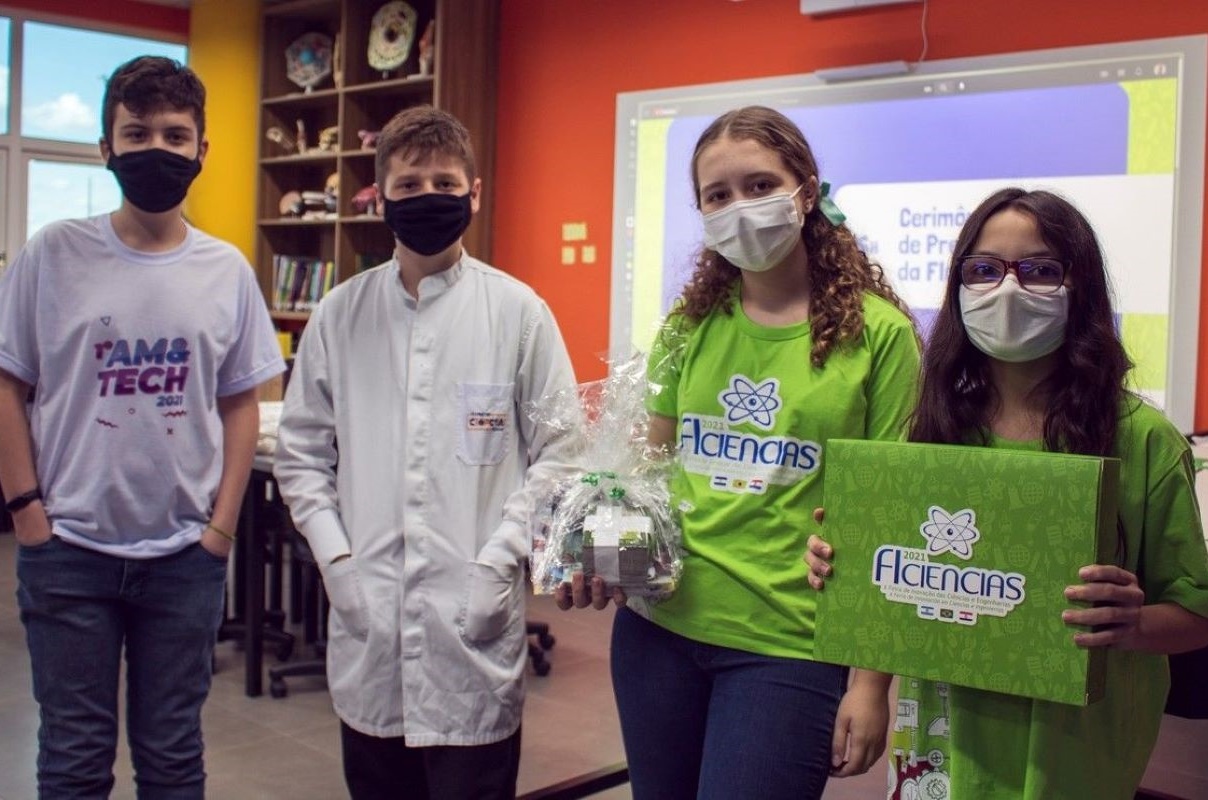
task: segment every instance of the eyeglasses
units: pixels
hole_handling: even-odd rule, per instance
[[[1021,286],[1029,291],[1039,294],[1050,294],[1056,292],[1064,283],[1067,267],[1062,261],[1051,258],[1030,258],[1017,261],[1010,261],[991,256],[971,255],[960,259],[959,264],[961,282],[965,287],[977,291],[986,291],[1000,285],[1009,271],[1014,271]]]

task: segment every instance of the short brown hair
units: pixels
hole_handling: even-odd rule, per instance
[[[429,105],[422,105],[405,109],[397,114],[385,125],[377,140],[375,162],[375,180],[383,190],[390,158],[399,153],[412,153],[416,159],[424,159],[436,153],[456,158],[463,162],[467,177],[472,185],[476,175],[474,155],[468,129],[453,115]]]
[[[107,81],[102,106],[103,137],[112,145],[113,139],[113,126],[118,104],[125,105],[131,113],[140,116],[167,108],[190,111],[196,123],[199,141],[204,138],[206,89],[192,69],[172,59],[156,56],[139,56],[118,67]]]

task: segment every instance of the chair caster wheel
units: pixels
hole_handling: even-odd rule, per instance
[[[285,698],[289,692],[284,680],[274,679],[270,682],[270,693],[273,698],[278,699]]]
[[[538,676],[547,676],[551,669],[551,665],[547,662],[542,661],[533,663],[534,670]]]
[[[556,643],[555,637],[547,633],[543,633],[538,636],[538,641],[542,649],[549,650],[553,648]]]

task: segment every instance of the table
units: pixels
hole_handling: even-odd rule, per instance
[[[263,650],[266,634],[265,592],[266,546],[265,512],[275,507],[285,511],[272,474],[272,456],[257,454],[240,510],[234,556],[233,575],[234,614],[225,619],[219,631],[219,641],[238,638],[242,640],[245,654],[245,694],[251,698],[263,693]],[[292,636],[273,629],[272,634],[292,644]]]

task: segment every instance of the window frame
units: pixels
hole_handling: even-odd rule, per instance
[[[0,275],[14,254],[8,249],[8,239],[7,234],[9,227],[8,213],[0,213]],[[7,187],[10,173],[8,154],[8,149],[0,148],[0,187]],[[5,211],[12,203],[6,200]]]
[[[104,166],[98,145],[101,135],[99,128],[94,142],[86,144],[20,136],[19,131],[22,101],[25,24],[30,22],[67,27],[93,32],[136,37],[189,47],[188,37],[161,30],[105,21],[45,13],[0,5],[0,17],[8,18],[10,25],[7,120],[4,133],[0,134],[0,189],[6,205],[0,215],[0,251],[8,262],[27,239],[29,161],[36,160]]]

